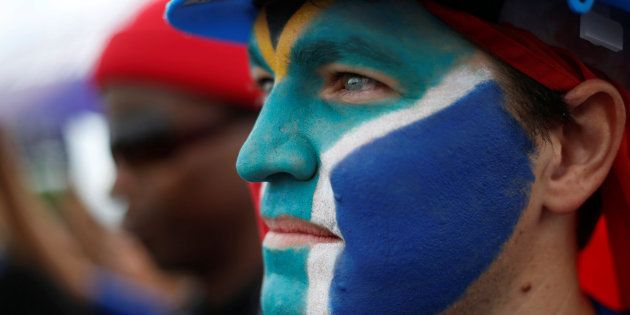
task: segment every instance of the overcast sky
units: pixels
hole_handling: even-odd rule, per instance
[[[0,0],[0,115],[21,109],[29,104],[31,96],[45,95],[46,89],[68,82],[76,81],[86,77],[89,72],[109,35],[147,0]],[[109,151],[106,124],[102,116],[94,114],[86,114],[77,117],[66,128],[64,133],[69,157],[70,175],[81,197],[96,218],[107,224],[116,225],[123,213],[118,205],[108,197],[114,177],[114,168]]]
[[[62,80],[69,77],[81,77],[89,70],[109,33],[132,14],[145,0],[0,0],[0,91],[18,91],[34,86],[45,85],[52,81]]]

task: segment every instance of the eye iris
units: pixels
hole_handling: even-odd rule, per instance
[[[351,76],[346,79],[344,88],[349,91],[360,91],[366,88],[366,86],[369,82],[370,79],[363,77],[355,76]]]

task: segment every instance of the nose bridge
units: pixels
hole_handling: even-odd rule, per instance
[[[237,161],[237,171],[242,178],[251,182],[269,181],[274,175],[283,174],[289,175],[297,180],[304,181],[313,177],[317,171],[318,161],[316,152],[308,136],[304,131],[303,127],[309,118],[304,116],[304,111],[299,108],[306,105],[292,99],[285,93],[272,93],[267,100],[251,133],[241,149]]]

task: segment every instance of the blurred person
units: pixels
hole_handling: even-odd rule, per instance
[[[16,236],[14,231],[17,227],[8,208],[14,206],[13,197],[9,196],[10,185],[15,185],[16,177],[3,171],[4,167],[14,167],[8,155],[8,145],[4,140],[4,136],[0,129],[0,314],[19,314],[26,315],[47,314],[80,315],[89,314],[87,308],[57,285],[46,273],[42,272],[35,266],[16,254],[11,238]]]
[[[60,216],[54,216],[51,208],[26,187],[19,165],[10,152],[11,146],[0,133],[0,219],[3,223],[3,242],[7,248],[2,258],[4,267],[0,272],[1,314],[60,314],[149,315],[164,314],[172,309],[175,303],[171,293],[159,278],[159,273],[154,271],[141,252],[127,242],[120,242],[125,238],[114,232],[92,226],[91,233],[103,238],[97,242],[91,242],[92,246],[101,249],[116,249],[106,252],[112,256],[125,258],[127,263],[111,264],[104,260],[94,259],[81,247],[91,241],[76,241],[81,237],[70,232],[61,221],[61,217],[76,216],[78,211],[84,211],[76,206],[78,201],[65,197],[60,198],[60,203],[77,209]],[[104,246],[107,242],[115,245]]]
[[[259,291],[262,273],[260,244],[255,214],[247,186],[237,175],[234,167],[237,153],[253,124],[259,102],[259,94],[250,80],[245,46],[194,38],[176,31],[164,22],[163,13],[167,1],[152,1],[127,25],[113,36],[104,50],[95,72],[96,82],[103,92],[111,133],[111,147],[118,171],[112,193],[128,202],[124,227],[140,240],[158,264],[166,270],[193,275],[202,288],[196,299],[191,299],[187,312],[194,314],[256,314],[258,310]]]
[[[2,253],[0,260],[0,314],[38,315],[42,314],[79,315],[92,314],[90,308],[79,300],[70,295],[47,274],[41,271],[38,267],[21,260],[10,256],[6,253]]]

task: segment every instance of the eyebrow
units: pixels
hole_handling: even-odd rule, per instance
[[[302,46],[292,51],[291,56],[291,61],[301,65],[311,65],[316,67],[339,60],[343,57],[350,56],[357,56],[387,68],[392,67],[399,67],[403,64],[378,46],[370,44],[364,40],[356,37],[351,37],[346,40],[340,42],[324,40],[313,42]]]

